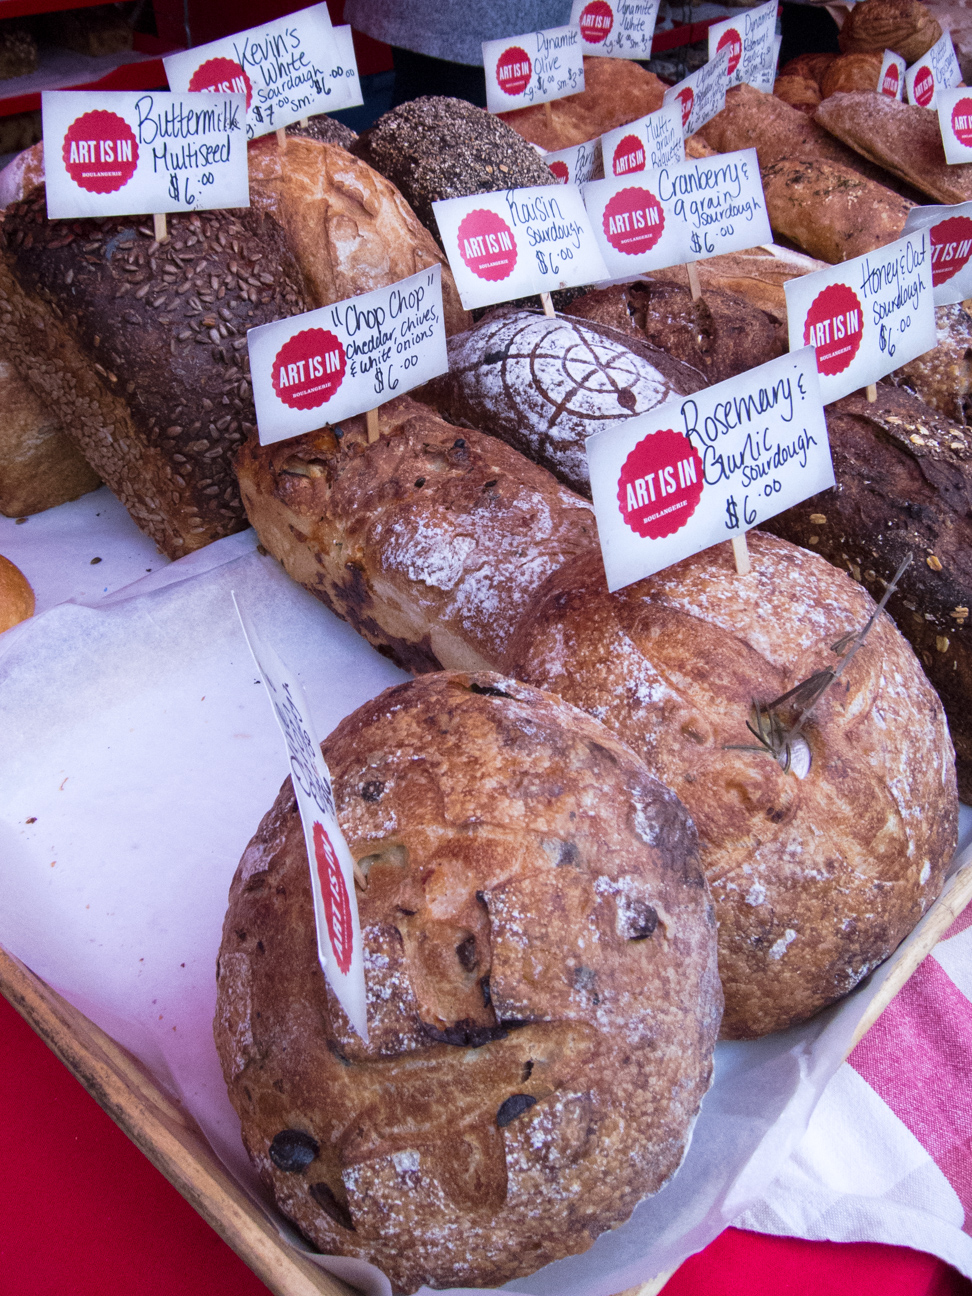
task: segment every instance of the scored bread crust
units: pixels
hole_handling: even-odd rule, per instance
[[[365,961],[370,1044],[354,1033],[319,968],[304,836],[289,779],[249,845],[233,880],[218,964],[215,1040],[249,1154],[285,1214],[323,1251],[365,1258],[383,1269],[395,1287],[497,1285],[587,1247],[676,1171],[709,1077],[721,1003],[711,908],[698,861],[694,829],[681,803],[611,733],[558,699],[495,674],[427,676],[387,691],[346,719],[323,744],[343,833],[368,882],[357,894]]]
[[[550,578],[511,648],[505,668],[518,677],[563,696],[612,728],[684,800],[699,830],[702,859],[719,919],[720,969],[727,1002],[722,1033],[733,1038],[754,1037],[798,1023],[846,993],[898,946],[937,895],[956,844],[957,812],[954,759],[942,705],[889,616],[881,616],[839,683],[828,690],[803,730],[812,757],[808,777],[800,779],[762,751],[732,749],[758,745],[747,727],[753,699],[766,705],[821,669],[838,665],[830,645],[864,625],[875,605],[860,585],[818,556],[761,532],[748,533],[752,572],[738,576],[728,544],[706,551],[613,594],[608,594],[599,553],[578,558]],[[791,724],[798,712],[786,707],[782,718]]]
[[[462,307],[454,280],[444,254],[395,186],[376,170],[340,146],[307,137],[288,136],[283,150],[271,134],[248,145],[249,181],[252,206],[271,215],[284,229],[290,247],[304,275],[308,302],[318,308],[387,286],[440,263],[446,335],[469,328],[471,317]]]
[[[251,438],[237,458],[236,467],[246,511],[262,542],[295,579],[396,662],[413,671],[494,668],[541,582],[570,556],[596,543],[592,508],[500,440],[453,426],[407,396],[379,407],[380,440],[367,444],[363,418],[344,421],[340,439],[328,428],[264,448]]]

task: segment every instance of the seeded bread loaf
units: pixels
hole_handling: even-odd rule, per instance
[[[325,143],[349,149],[358,136],[352,129],[328,114],[318,114],[307,119],[307,124],[293,123],[286,128],[287,134],[306,137]]]
[[[937,343],[935,347],[888,375],[887,381],[912,392],[934,410],[956,423],[972,425],[972,317],[961,303],[954,304],[936,307]]]
[[[137,524],[173,559],[247,525],[230,461],[232,452],[255,424],[246,346],[246,329],[305,309],[300,278],[276,221],[256,210],[169,216],[169,241],[159,246],[150,227],[135,218],[49,222],[42,187],[6,211],[3,233],[12,279],[0,287],[0,335],[6,354],[79,445],[86,459],[125,504]]]
[[[849,572],[878,599],[902,560],[910,553],[913,559],[887,609],[912,645],[943,702],[956,749],[959,785],[963,800],[972,801],[972,630],[968,621],[972,604],[972,432],[935,412],[908,393],[881,382],[875,404],[856,394],[826,407],[836,486],[769,520],[767,528],[798,544],[807,546]]]
[[[379,407],[380,440],[368,445],[362,418],[263,448],[251,437],[236,460],[244,507],[263,544],[295,579],[395,661],[412,671],[495,668],[543,579],[566,559],[595,543],[591,507],[500,440],[448,424],[416,401],[404,396]]]
[[[502,308],[484,317],[474,329],[449,340],[449,372],[421,388],[420,395],[454,423],[479,429],[502,438],[584,496],[590,494],[585,438],[619,420],[645,412],[675,397],[699,390],[706,381],[696,370],[635,336],[627,336],[604,324],[557,315],[553,318],[531,311]]]
[[[549,578],[507,653],[507,671],[567,699],[611,727],[686,804],[699,830],[702,858],[719,920],[719,963],[726,999],[723,1034],[731,1038],[758,1036],[797,1023],[849,991],[899,945],[937,895],[956,842],[957,814],[954,759],[942,708],[912,652],[887,615],[881,617],[837,684],[822,695],[791,752],[790,772],[750,732],[758,703],[765,733],[794,724],[802,704],[784,695],[817,672],[840,664],[831,646],[865,625],[875,606],[865,590],[817,555],[760,532],[748,533],[752,572],[739,576],[728,543],[706,551],[611,595],[607,592],[600,554],[595,551],[567,563]]]
[[[367,980],[369,1045],[353,1033],[318,964],[304,836],[289,779],[245,852],[233,882],[218,963],[215,1039],[249,1155],[283,1211],[322,1251],[368,1259],[386,1272],[394,1288],[496,1286],[587,1247],[676,1171],[709,1079],[721,1004],[711,907],[697,857],[695,830],[678,800],[608,730],[557,699],[496,674],[431,675],[388,691],[347,718],[323,744],[344,836],[367,881],[357,895]]]

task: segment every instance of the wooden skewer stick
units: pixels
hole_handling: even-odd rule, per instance
[[[745,533],[732,539],[733,552],[736,565],[737,574],[742,575],[748,574],[752,568]]]
[[[869,402],[876,402],[877,398],[876,384],[869,384],[866,388],[866,397]]]
[[[278,145],[281,149],[285,149],[287,140],[285,128],[279,128],[275,131]]]
[[[299,125],[303,128],[307,128],[309,125],[309,119],[310,118],[306,117],[299,120]]]
[[[552,301],[551,294],[547,292],[540,292],[540,298],[545,316],[553,318],[555,315],[555,310]]]
[[[691,294],[693,302],[701,297],[702,293],[697,267],[694,262],[688,262],[686,266]]]
[[[165,213],[158,213],[153,215],[154,229],[154,237],[156,242],[161,243],[167,240],[167,222]]]
[[[367,439],[369,444],[375,443],[379,438],[379,429],[378,408],[367,411],[366,416]]]
[[[544,102],[544,107],[546,123],[552,130],[554,125],[553,120],[552,105],[550,100]]]

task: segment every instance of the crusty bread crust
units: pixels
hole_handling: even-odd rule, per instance
[[[324,1251],[369,1259],[387,1273],[394,1287],[497,1285],[587,1247],[676,1171],[708,1080],[721,1003],[711,908],[686,810],[610,732],[557,699],[497,675],[433,675],[391,689],[347,718],[323,745],[345,838],[368,879],[357,895],[365,954],[370,1044],[353,1034],[319,967],[304,838],[289,779],[248,847],[233,880],[218,964],[216,1042],[250,1156],[284,1212]]]
[[[551,577],[510,650],[506,670],[567,699],[609,725],[685,801],[699,830],[702,858],[719,918],[720,971],[726,996],[725,1036],[759,1036],[803,1020],[850,990],[897,947],[937,895],[956,843],[957,815],[954,757],[940,701],[889,616],[881,617],[840,682],[825,694],[804,731],[813,758],[806,779],[787,772],[766,752],[731,749],[756,744],[747,727],[753,700],[766,704],[837,660],[830,646],[867,621],[874,603],[856,583],[818,556],[760,532],[749,532],[752,573],[738,576],[728,544],[697,555],[612,595],[608,594],[599,553],[581,556]]]
[[[873,51],[882,56],[885,49],[898,53],[909,66],[923,56],[942,35],[942,28],[930,10],[918,0],[863,0],[861,4],[852,5],[840,31],[839,44],[844,53]]]
[[[344,422],[340,439],[328,428],[264,448],[252,438],[238,455],[236,466],[246,511],[264,546],[280,561],[291,576],[400,664],[411,670],[494,669],[541,582],[568,558],[596,543],[593,513],[589,505],[500,440],[453,426],[406,396],[380,407],[380,440],[368,446],[362,417]]]

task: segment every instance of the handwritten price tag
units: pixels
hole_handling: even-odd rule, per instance
[[[651,44],[659,8],[658,0],[573,0],[570,23],[580,29],[584,54],[622,58],[647,59],[651,57]]]
[[[658,110],[619,128],[606,132],[601,138],[605,176],[619,177],[642,171],[655,171],[663,167],[685,161],[684,138],[682,131],[682,107],[678,101],[672,101]]]
[[[937,344],[929,232],[922,228],[882,248],[829,269],[794,279],[785,284],[790,349],[795,350],[815,345],[822,397],[827,404],[878,380]]]
[[[304,831],[314,906],[319,961],[329,983],[357,1033],[367,1044],[367,1003],[362,944],[353,874],[354,864],[336,815],[331,779],[312,727],[306,696],[297,678],[268,643],[261,640],[249,615],[233,594],[233,601],[250,651],[268,694],[289,752],[292,783]]]
[[[321,3],[282,18],[216,41],[165,57],[163,61],[170,86],[179,91],[239,92],[245,94],[247,138],[256,138],[309,116],[350,106],[356,92],[357,70],[350,50],[351,77],[347,73],[349,54],[346,37],[335,37],[325,3]]]
[[[932,109],[937,106],[938,98],[941,93],[959,85],[962,76],[950,35],[946,31],[941,38],[914,64],[905,71],[905,88],[909,103]]]
[[[772,240],[755,150],[746,150],[705,159],[688,159],[684,163],[644,174],[592,182],[583,187],[584,199],[610,276],[616,278],[739,250]]]
[[[568,184],[561,186],[537,186],[468,196],[433,202],[434,213],[463,306],[468,309],[495,304],[527,295],[604,280],[609,276],[578,187]]]
[[[156,213],[249,206],[249,197],[243,97],[237,94],[173,94],[166,92],[56,91],[42,94],[47,210],[51,219]]]
[[[728,88],[727,69],[732,53],[727,46],[706,64],[677,84],[664,92],[663,105],[676,102],[681,106],[683,136],[692,135],[725,107],[725,96]]]
[[[247,336],[259,437],[263,446],[360,414],[437,376],[448,369],[441,290],[441,266],[437,264],[394,285],[249,330]]]
[[[601,139],[596,139],[574,146],[544,154],[544,161],[553,173],[562,184],[582,184],[593,178],[601,169],[602,163]]]
[[[483,57],[486,80],[487,107],[490,112],[508,111],[578,93],[585,88],[580,31],[577,27],[565,26],[526,34],[501,40],[483,42]]]
[[[769,0],[766,4],[742,12],[739,17],[715,23],[708,29],[708,55],[711,62],[723,49],[728,49],[727,88],[743,83],[749,84],[766,93],[771,92],[774,84],[778,47],[775,40],[776,28],[777,0]]]
[[[909,234],[926,229],[929,233],[934,305],[939,306],[966,300],[972,295],[972,201],[964,204],[914,207],[908,214],[903,233]],[[972,95],[969,95],[969,110],[972,114]],[[938,112],[944,111],[940,102]]]
[[[587,448],[597,524],[609,589],[615,591],[717,543],[738,535],[835,483],[813,352],[808,348],[770,362],[683,399],[679,399],[587,438]]]

